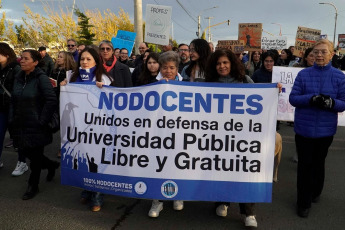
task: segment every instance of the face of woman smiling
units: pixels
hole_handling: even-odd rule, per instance
[[[176,67],[175,62],[171,61],[170,61],[163,64],[162,65],[160,69],[161,75],[165,78],[169,80],[175,80],[175,76],[176,77],[178,72],[178,68]]]
[[[224,77],[229,76],[231,71],[231,63],[227,56],[223,56],[219,58],[216,65],[216,69],[219,76]]]

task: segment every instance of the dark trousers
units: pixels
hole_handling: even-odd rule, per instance
[[[330,146],[333,140],[333,136],[321,138],[307,138],[296,134],[295,137],[296,148],[298,153],[297,185],[297,203],[298,207],[303,208],[310,208],[311,206],[312,199],[317,197],[321,195],[323,188],[324,184],[325,172],[325,160]]]
[[[1,158],[3,147],[3,143],[5,138],[8,122],[8,117],[6,112],[0,112],[0,160]]]
[[[30,161],[30,165],[31,173],[29,179],[29,185],[34,186],[38,186],[40,178],[41,169],[46,169],[50,168],[55,169],[53,162],[48,158],[44,155],[44,146],[38,146],[40,147],[28,148],[19,148],[18,150],[19,154],[21,154],[28,158]]]
[[[240,213],[241,214],[248,216],[256,215],[255,214],[255,203],[239,203]],[[223,204],[229,206],[230,206],[231,203],[217,202],[216,203],[216,207],[218,207],[218,206]]]

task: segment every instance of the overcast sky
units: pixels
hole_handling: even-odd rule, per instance
[[[172,6],[173,37],[179,43],[189,43],[192,39],[196,38],[197,26],[197,15],[201,15],[201,22],[202,30],[208,26],[208,20],[204,17],[214,17],[210,20],[212,25],[231,19],[231,25],[224,24],[217,26],[211,28],[212,40],[215,44],[219,40],[237,40],[238,36],[238,23],[263,23],[263,30],[278,36],[281,27],[283,36],[288,36],[288,45],[293,45],[295,39],[297,27],[302,26],[316,29],[320,29],[322,34],[327,34],[329,40],[333,41],[334,28],[335,10],[331,5],[320,5],[319,2],[329,2],[320,0],[285,0],[281,1],[273,0],[211,0],[142,0],[143,6],[143,16],[145,21],[146,4],[154,4]],[[73,2],[74,1],[79,9],[93,9],[97,8],[102,11],[108,8],[112,11],[117,13],[121,7],[128,13],[133,22],[134,14],[134,0],[49,0],[45,0],[54,4],[57,10],[59,6],[72,8]],[[18,23],[24,14],[24,4],[31,8],[32,12],[43,13],[42,4],[40,0],[2,0],[2,10],[6,11],[7,18],[13,20]],[[345,0],[332,0],[338,11],[337,30],[337,34],[345,34]],[[208,9],[216,6],[219,8]],[[262,33],[269,36],[266,32]],[[186,8],[186,12],[182,7]]]

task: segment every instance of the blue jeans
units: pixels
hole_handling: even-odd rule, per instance
[[[8,124],[8,117],[7,112],[0,112],[0,158],[1,158],[5,136]]]

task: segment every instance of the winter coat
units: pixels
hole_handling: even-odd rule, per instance
[[[262,67],[253,73],[252,79],[254,82],[255,83],[271,83],[272,81],[272,72],[267,71],[262,64]]]
[[[9,126],[14,143],[19,148],[30,148],[44,146],[50,144],[52,141],[52,134],[47,127],[57,106],[57,98],[50,81],[44,72],[40,68],[36,67],[33,72],[26,76],[25,72],[21,71],[16,75],[13,88],[12,99],[9,116]]]
[[[118,61],[117,61],[112,69],[108,72],[109,76],[113,79],[113,83],[112,81],[111,86],[120,87],[133,87],[131,75],[129,68],[125,65]]]
[[[46,55],[42,58],[44,62],[44,66],[41,69],[45,72],[47,76],[50,76],[53,71],[54,67],[54,63],[51,57],[46,53]]]
[[[301,70],[298,74],[296,78],[291,92],[289,98],[290,104],[296,107],[295,112],[294,127],[296,134],[309,138],[317,138],[333,136],[336,132],[338,115],[337,113],[345,110],[345,75],[340,71],[332,66],[330,61],[328,65],[321,67],[316,64],[312,67]],[[328,95],[336,101],[333,109],[321,109],[309,104],[311,97],[320,94]]]
[[[1,85],[2,83],[8,92],[12,93],[13,85],[15,77],[15,75],[19,73],[21,69],[18,63],[15,60],[15,62],[8,64],[5,68],[0,70],[0,112],[8,112],[11,98],[5,91]]]

